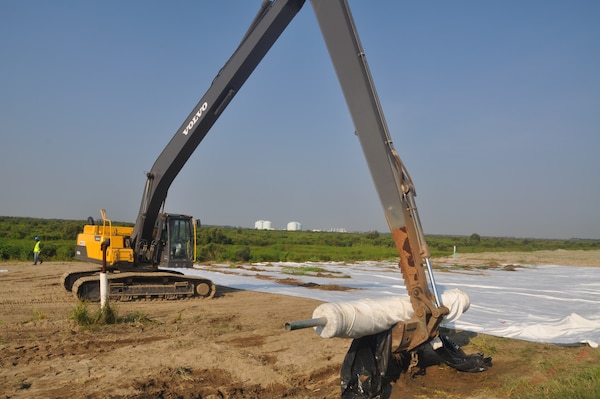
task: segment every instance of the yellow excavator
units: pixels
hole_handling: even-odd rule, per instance
[[[195,241],[195,224],[190,216],[161,213],[169,187],[185,163],[268,51],[304,4],[305,0],[265,0],[238,47],[214,79],[210,87],[158,157],[149,173],[135,225],[129,228],[113,226],[103,211],[101,222],[95,223],[91,220],[77,240],[76,258],[105,264],[109,272],[109,298],[124,300],[158,297],[163,298],[198,297],[211,298],[215,292],[214,284],[209,280],[162,270],[158,267],[181,268],[191,267],[194,261]],[[392,142],[353,19],[346,0],[310,0],[341,87],[399,256],[399,267],[415,313],[410,320],[398,324],[383,334],[355,341],[345,361],[342,376],[343,397],[378,397],[392,353],[415,354],[434,340],[449,353],[457,353],[450,342],[439,340],[439,325],[449,311],[440,300],[429,259],[430,255],[417,211],[414,185]],[[64,286],[81,298],[99,299],[98,271],[69,273],[63,277]],[[475,362],[474,371],[487,368],[482,357],[460,359],[458,363]],[[359,396],[368,390],[371,396]]]
[[[78,234],[75,257],[79,260],[101,264],[104,270],[108,270],[108,290],[104,295],[110,300],[128,301],[143,299],[178,299],[194,297],[201,298],[213,298],[216,288],[212,281],[201,277],[187,276],[180,272],[169,270],[158,270],[159,265],[166,268],[191,268],[196,258],[196,222],[191,216],[160,213],[156,216],[156,226],[152,231],[152,240],[144,242],[136,253],[131,238],[135,236],[135,227],[113,225],[111,220],[106,217],[106,210],[100,209],[102,219],[98,224],[90,217],[82,233]],[[67,290],[71,291],[82,300],[100,301],[99,269],[65,273],[62,277],[62,283]]]

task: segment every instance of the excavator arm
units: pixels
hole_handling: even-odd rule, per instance
[[[429,258],[429,252],[415,202],[416,192],[412,180],[393,145],[384,116],[352,16],[346,0],[311,0],[319,25],[340,84],[355,128],[399,256],[399,266],[414,312],[410,319],[396,324],[389,330],[354,340],[342,365],[341,376],[342,398],[379,398],[383,391],[392,354],[410,358],[409,368],[424,364],[429,361],[442,362],[462,371],[482,371],[491,365],[491,358],[483,358],[482,354],[466,355],[447,337],[439,334],[439,328],[444,316],[449,313],[449,309],[441,303],[441,298],[437,290]]]
[[[415,203],[416,192],[407,171],[394,148],[357,31],[346,0],[311,0],[320,28],[336,72],[375,186],[399,255],[399,266],[415,312],[413,320],[396,333],[396,340],[401,349],[409,350],[437,335],[437,331],[443,316],[448,313],[448,309],[442,306],[436,290],[429,262],[429,253]],[[430,292],[426,271],[428,271],[435,296]]]

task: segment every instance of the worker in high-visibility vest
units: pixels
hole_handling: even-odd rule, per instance
[[[36,242],[33,250],[34,256],[34,264],[35,266],[38,262],[42,265],[43,261],[40,256],[41,248],[41,242],[39,238],[39,237],[36,236],[35,239]]]

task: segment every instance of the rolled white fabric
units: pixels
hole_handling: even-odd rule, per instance
[[[461,315],[469,309],[470,305],[470,299],[467,293],[459,289],[452,289],[444,292],[441,299],[443,305],[449,309],[449,314],[444,317],[444,322],[449,323],[456,321]]]
[[[339,337],[344,338],[357,338],[378,333],[386,330],[398,322],[410,320],[414,311],[408,297],[391,297],[378,299],[363,299],[349,302],[333,303],[325,303],[318,306],[314,311],[312,317],[317,318],[326,317],[327,321],[326,325],[315,327],[317,334],[323,338]],[[469,308],[470,302],[468,295],[459,289],[453,289],[443,292],[442,297],[442,303],[451,310],[444,320],[450,322],[454,321]]]

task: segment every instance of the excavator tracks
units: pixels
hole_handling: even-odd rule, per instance
[[[174,300],[191,298],[208,299],[214,297],[216,288],[212,281],[201,277],[188,276],[175,272],[121,272],[121,273],[108,273],[108,299],[115,301],[167,300]],[[65,288],[73,293],[78,299],[96,302],[100,300],[100,293],[99,272],[82,272],[73,274],[64,275],[62,281]]]

